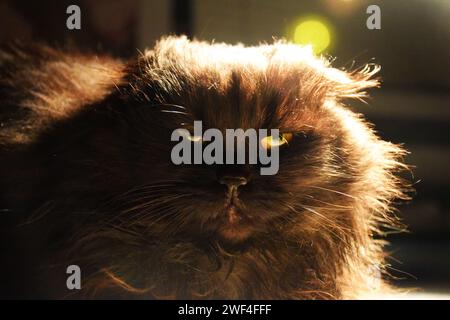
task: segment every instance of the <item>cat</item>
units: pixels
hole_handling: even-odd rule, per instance
[[[407,198],[408,184],[400,176],[400,172],[409,168],[402,161],[405,152],[400,146],[381,140],[365,120],[346,105],[353,99],[364,99],[367,89],[379,86],[377,65],[370,65],[351,71],[335,70],[327,59],[315,56],[309,48],[282,41],[252,47],[205,42],[170,36],[161,39],[153,48],[128,61],[35,45],[16,45],[3,48],[0,55],[0,132],[2,260],[2,297],[151,299],[352,299],[390,289],[386,267],[383,235],[388,228],[402,228],[394,213],[393,200]],[[195,121],[201,121],[205,129],[279,129],[283,145],[279,145],[279,172],[274,175],[260,175],[258,164],[220,165],[175,165],[171,160],[171,131],[181,127],[190,129]],[[66,289],[66,267],[77,264],[82,271],[81,291]]]

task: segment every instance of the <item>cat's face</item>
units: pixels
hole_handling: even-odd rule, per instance
[[[348,192],[338,179],[349,170],[344,161],[346,156],[339,151],[340,138],[330,138],[328,129],[325,133],[313,129],[318,124],[313,122],[292,124],[283,123],[282,119],[273,119],[273,123],[266,123],[254,129],[278,128],[281,133],[282,144],[271,148],[279,148],[279,171],[274,175],[262,175],[258,164],[254,165],[248,164],[242,165],[224,164],[220,165],[194,164],[159,166],[163,167],[161,181],[169,182],[173,180],[173,185],[163,186],[159,191],[168,190],[164,197],[173,198],[168,206],[173,208],[166,214],[173,215],[166,220],[181,232],[188,231],[192,237],[216,237],[231,242],[241,242],[253,236],[262,236],[277,232],[294,217],[308,212],[304,206],[313,208],[333,198],[323,192],[323,188],[330,188]],[[247,127],[243,117],[239,117],[233,122],[221,121],[217,124],[214,120],[197,116],[194,120],[200,120],[209,128],[221,128],[234,129]],[[223,110],[219,111],[222,115],[237,112],[223,104]],[[245,113],[252,106],[244,102],[240,113]],[[224,154],[236,152],[224,146]],[[163,159],[168,160],[167,156],[152,160],[153,164]],[[246,148],[246,159],[249,159],[248,153],[254,151]],[[336,126],[330,120],[329,127]],[[193,140],[192,145],[202,143]],[[299,106],[295,105],[291,106],[298,110]],[[162,211],[167,206],[162,204]],[[253,119],[256,123],[261,119]],[[187,119],[182,123],[189,123]]]
[[[228,78],[212,85],[206,69],[202,78],[188,81],[183,73],[176,74],[180,87],[169,86],[156,98],[155,92],[162,92],[161,85],[153,80],[140,79],[136,87],[140,84],[148,99],[128,99],[125,106],[129,138],[127,145],[136,146],[131,157],[135,162],[132,168],[136,189],[127,195],[122,216],[132,224],[137,224],[170,237],[182,237],[192,240],[210,239],[234,244],[260,237],[269,237],[283,232],[284,228],[303,220],[305,224],[312,222],[307,216],[322,215],[317,210],[321,207],[339,206],[345,199],[353,179],[352,155],[345,147],[343,126],[323,95],[316,92],[320,87],[307,88],[300,70],[274,66],[272,70],[255,70],[244,73],[229,65]],[[280,129],[282,144],[273,147],[279,149],[279,171],[274,175],[260,175],[260,165],[204,164],[190,164],[174,165],[171,160],[171,150],[175,144],[171,139],[171,133],[178,128],[186,128],[193,134],[194,121],[201,121],[204,129],[215,128],[223,132],[227,129]],[[205,143],[195,137],[190,144],[201,144],[203,148]],[[224,146],[224,154],[234,151]],[[321,223],[326,226],[329,218],[325,217]]]

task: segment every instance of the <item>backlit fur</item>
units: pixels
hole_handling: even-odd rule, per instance
[[[380,68],[371,66],[348,72],[332,68],[327,60],[314,56],[310,49],[283,42],[252,47],[191,41],[183,37],[169,37],[163,39],[152,49],[129,61],[61,51],[44,47],[12,47],[3,49],[0,55],[0,165],[0,209],[4,210],[2,239],[16,249],[5,251],[4,258],[14,262],[2,268],[8,279],[1,295],[53,297],[171,298],[316,299],[347,299],[387,290],[383,234],[386,230],[399,227],[391,205],[393,200],[404,198],[405,185],[396,174],[407,167],[400,162],[405,152],[397,145],[380,140],[364,118],[345,107],[351,100],[365,98],[365,90],[379,84],[373,77]],[[257,166],[240,166],[173,165],[170,160],[170,132],[195,120],[202,120],[205,128],[274,128],[297,133],[297,137],[280,153],[280,170],[276,176],[260,176]],[[242,230],[224,229],[223,205],[226,191],[217,181],[217,174],[225,169],[249,176],[249,183],[240,189],[241,210],[250,218],[249,227]],[[75,294],[65,289],[65,268],[71,264],[80,265],[83,275],[82,290]]]

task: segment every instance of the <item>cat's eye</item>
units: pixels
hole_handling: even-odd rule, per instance
[[[178,130],[179,134],[179,135],[183,136],[188,140],[195,143],[201,142],[199,143],[203,142],[203,140],[202,136],[191,134],[188,130],[184,129],[180,129],[182,130]]]
[[[198,143],[196,142],[202,142],[202,138],[201,136],[189,135],[187,137],[188,141],[189,140],[192,142]]]
[[[269,149],[275,147],[279,147],[284,145],[288,145],[290,141],[291,141],[293,137],[293,133],[281,133],[277,140],[275,137],[271,136],[266,137],[261,140],[261,144],[265,149]]]

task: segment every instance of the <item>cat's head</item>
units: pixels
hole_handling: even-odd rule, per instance
[[[154,49],[143,54],[136,63],[130,66],[131,72],[126,85],[120,89],[122,102],[119,106],[125,133],[131,174],[135,188],[122,198],[120,219],[130,226],[138,226],[156,234],[191,239],[210,239],[237,244],[256,238],[273,237],[286,232],[302,234],[326,229],[339,234],[361,222],[367,228],[371,228],[373,212],[381,211],[388,201],[399,194],[390,171],[397,167],[395,158],[402,153],[397,147],[379,140],[362,120],[342,105],[344,98],[359,98],[365,95],[364,90],[379,84],[371,77],[378,71],[378,67],[366,67],[351,73],[332,68],[326,59],[315,57],[310,49],[282,42],[254,47],[237,46],[190,41],[185,38],[168,38],[159,42]],[[193,146],[197,144],[203,148],[208,144],[193,133],[194,121],[201,121],[203,130],[214,128],[225,134],[226,129],[280,129],[279,142],[267,148],[277,148],[279,152],[278,171],[273,175],[261,175],[261,164],[174,164],[171,154],[176,143],[170,139],[175,129],[186,129]],[[364,212],[363,205],[372,206],[371,213]],[[231,151],[224,145],[224,154]],[[359,207],[361,216],[354,216]]]

